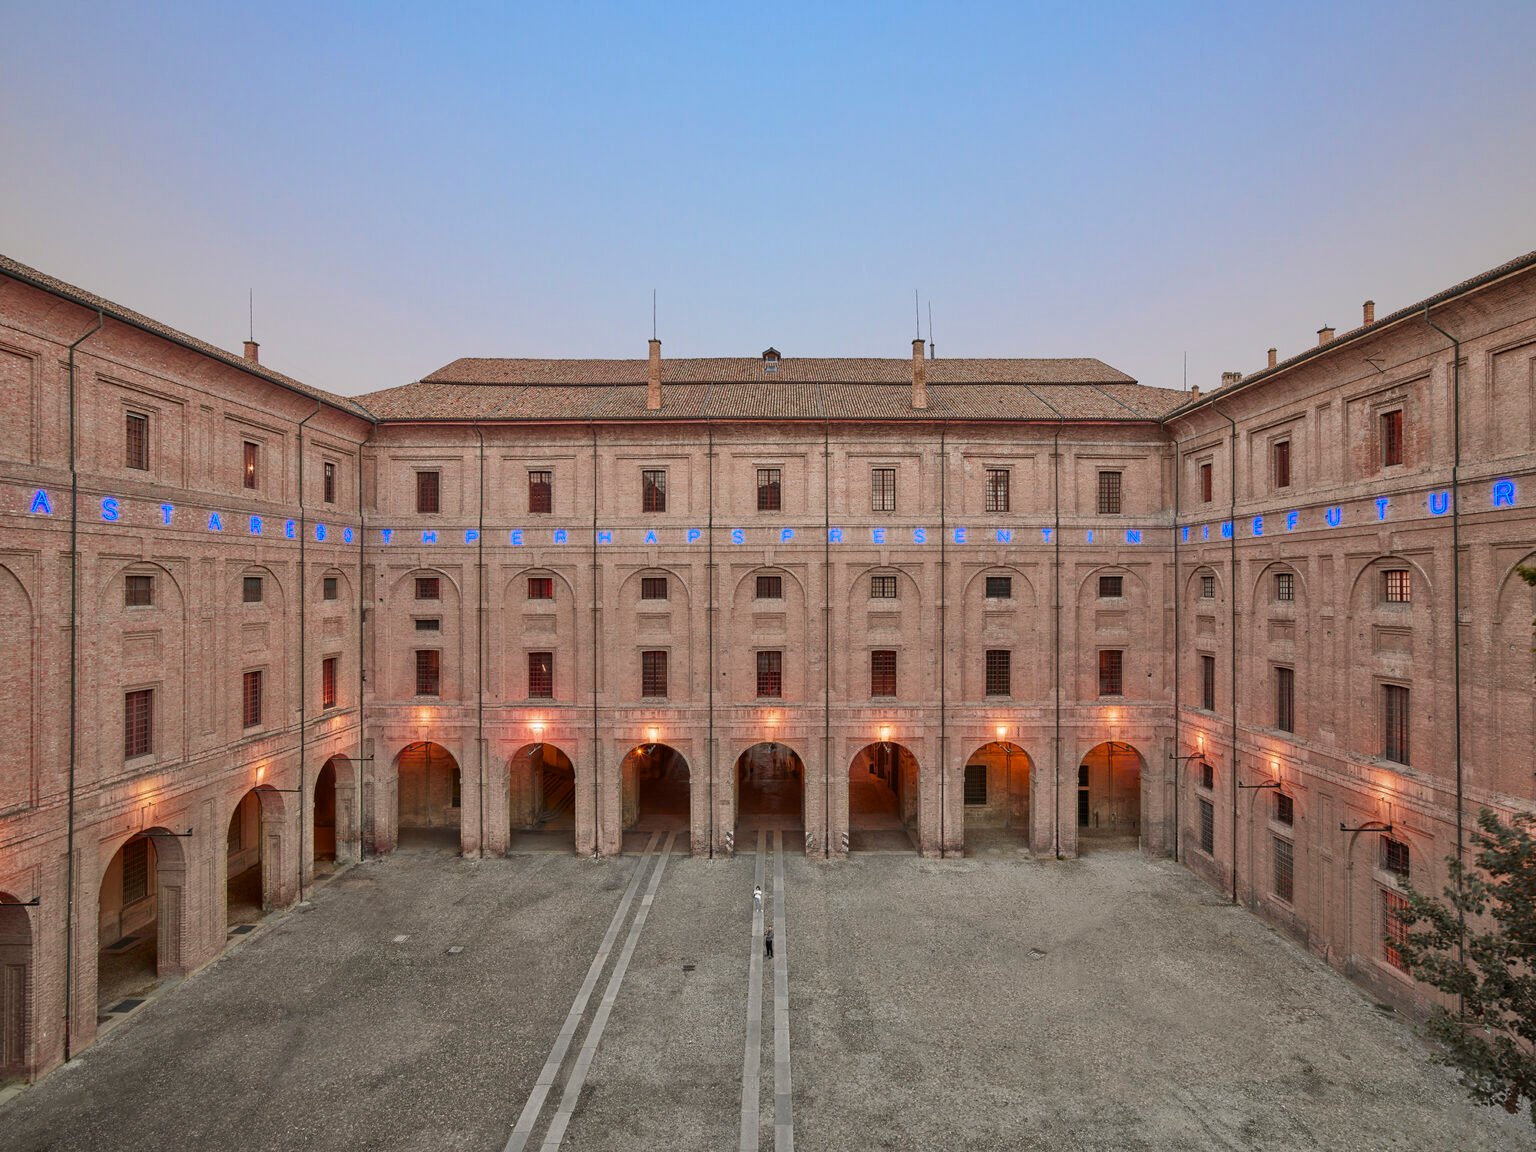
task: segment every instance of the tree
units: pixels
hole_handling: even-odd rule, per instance
[[[1406,941],[1397,945],[1405,965],[1413,976],[1460,1000],[1459,1013],[1438,1006],[1427,1025],[1431,1034],[1445,1045],[1442,1061],[1457,1069],[1472,1098],[1483,1105],[1501,1104],[1508,1112],[1518,1112],[1523,1100],[1536,1105],[1536,833],[1536,815],[1522,813],[1507,822],[1486,808],[1481,810],[1470,842],[1476,851],[1475,866],[1466,870],[1454,856],[1449,858],[1450,876],[1444,902],[1409,889],[1407,910],[1398,917],[1408,929]]]

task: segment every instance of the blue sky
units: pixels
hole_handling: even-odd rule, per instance
[[[655,288],[665,354],[908,355],[914,288],[932,304],[938,355],[1099,356],[1147,383],[1179,387],[1187,350],[1190,382],[1211,387],[1224,369],[1256,370],[1273,344],[1286,356],[1312,344],[1320,326],[1354,327],[1367,296],[1385,313],[1536,246],[1536,4],[1160,5],[670,5],[101,4],[0,1],[0,251],[223,346],[239,348],[252,289],[264,364],[347,394],[407,382],[460,355],[643,357]]]

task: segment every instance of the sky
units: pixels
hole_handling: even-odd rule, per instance
[[[1369,297],[1382,315],[1536,247],[1536,3],[1178,4],[693,4],[79,3],[62,0],[0,0],[0,253],[237,352],[252,299],[263,364],[322,388],[350,395],[412,381],[459,356],[644,357],[655,295],[664,355],[910,356],[916,290],[922,331],[944,356],[1093,356],[1158,387],[1199,386],[1311,347],[1319,327],[1354,328]]]

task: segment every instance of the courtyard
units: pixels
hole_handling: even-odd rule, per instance
[[[1530,1146],[1528,1121],[1471,1105],[1402,1019],[1378,1008],[1327,967],[1170,863],[1108,848],[1069,862],[1037,862],[1008,851],[950,862],[871,852],[832,864],[805,859],[791,835],[755,831],[733,860],[690,859],[674,832],[647,833],[624,858],[595,860],[544,851],[474,862],[426,846],[343,870],[313,891],[311,905],[267,917],[201,973],[159,991],[104,1032],[98,1044],[0,1109],[0,1143],[13,1152],[49,1149],[523,1149],[827,1149],[1512,1149]],[[763,959],[759,932],[775,926],[776,958]],[[753,883],[764,886],[764,910],[754,916]]]

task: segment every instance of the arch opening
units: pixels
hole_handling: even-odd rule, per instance
[[[792,747],[776,742],[761,742],[744,750],[737,759],[735,769],[737,833],[761,830],[804,830],[804,763]]]
[[[455,757],[442,745],[429,741],[409,743],[397,756],[397,849],[459,853],[461,849],[461,772]]]
[[[226,847],[226,924],[231,927],[251,924],[262,918],[272,906],[265,890],[265,853],[262,845],[267,830],[261,800],[255,788],[245,794],[234,808],[227,828]]]
[[[849,847],[851,851],[908,851],[917,849],[921,817],[920,769],[915,757],[904,745],[883,741],[866,745],[851,759],[848,776]]]
[[[990,741],[974,750],[964,764],[962,790],[965,848],[967,854],[992,849],[1015,852],[1021,848],[1028,849],[1031,837],[1031,803],[1032,759],[1019,745],[1007,741]]]
[[[1139,751],[1128,743],[1112,740],[1095,745],[1081,760],[1078,771],[1076,819],[1080,851],[1104,849],[1134,849],[1139,847],[1141,823],[1141,786],[1145,762]]]
[[[556,850],[575,851],[577,788],[574,766],[569,756],[556,745],[541,742],[522,747],[509,760],[509,849],[516,851]]]
[[[638,745],[626,755],[621,766],[621,777],[624,794],[624,829],[644,832],[657,831],[689,831],[691,823],[691,782],[689,764],[683,755],[667,744],[647,744]]]
[[[32,969],[32,931],[27,909],[18,905],[19,899],[8,892],[0,892],[0,1081],[24,1077],[28,1071],[28,1038],[30,1018],[30,1004],[33,992]]]
[[[156,828],[130,837],[114,854],[103,873],[98,897],[97,1014],[109,1013],[123,1002],[149,994],[164,977],[181,974],[182,899],[186,865],[179,839],[166,830]]]
[[[311,861],[315,874],[320,875],[333,871],[338,859],[337,780],[337,758],[331,757],[322,767],[315,781],[313,804],[313,822],[311,844]]]

